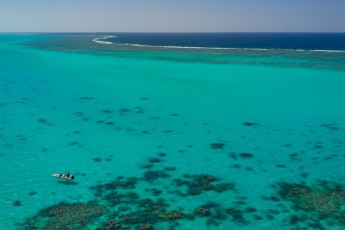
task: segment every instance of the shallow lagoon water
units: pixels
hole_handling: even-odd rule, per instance
[[[74,219],[68,221],[68,229],[95,228],[108,229],[117,227],[103,224],[110,220],[134,228],[152,225],[154,229],[296,229],[322,227],[326,229],[342,229],[344,224],[332,210],[342,211],[343,205],[343,192],[345,107],[344,96],[345,74],[338,54],[334,54],[335,65],[329,65],[330,54],[315,59],[299,58],[290,54],[287,61],[280,55],[262,55],[262,59],[270,59],[268,63],[257,62],[253,55],[206,54],[201,51],[182,53],[169,51],[122,47],[107,48],[99,44],[93,44],[90,37],[59,37],[55,40],[45,36],[1,35],[0,88],[1,101],[0,130],[0,160],[3,172],[0,177],[1,229],[26,228],[19,223],[27,223],[31,219],[31,230],[39,223],[49,229],[59,229],[59,221],[66,221],[53,215],[48,223],[37,213],[62,201],[73,204],[92,202],[106,207],[108,211],[92,218],[85,215],[86,224],[74,223]],[[162,199],[169,207],[147,204],[160,207],[142,220],[123,220],[123,216],[143,213],[143,207],[137,207],[145,198]],[[66,183],[51,177],[52,173],[69,171],[76,175],[74,183]],[[124,194],[135,192],[139,198],[128,195],[112,204],[107,194],[113,192]],[[320,210],[322,199],[332,204],[335,195],[323,195],[330,191],[339,191],[336,205]],[[135,185],[120,185],[119,181],[134,178]],[[236,57],[247,61],[238,63],[228,62]],[[314,204],[305,208],[304,199]],[[132,208],[118,210],[120,205]],[[220,63],[219,56],[228,61]],[[270,61],[279,59],[279,65]],[[288,191],[288,196],[282,191],[282,187]],[[117,185],[109,189],[110,182]]]

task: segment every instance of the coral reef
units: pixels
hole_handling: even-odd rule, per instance
[[[212,191],[216,193],[220,193],[229,190],[237,192],[234,183],[226,183],[213,175],[205,174],[183,174],[183,176],[177,179],[173,179],[166,171],[175,171],[176,167],[170,166],[160,167],[159,165],[154,168],[163,168],[160,170],[144,170],[142,177],[129,177],[119,176],[115,179],[109,182],[90,187],[94,194],[95,200],[91,203],[76,203],[72,204],[68,203],[60,203],[44,209],[21,225],[25,230],[44,229],[42,230],[55,229],[88,229],[90,224],[95,223],[97,230],[114,230],[134,229],[151,230],[159,228],[162,226],[172,230],[179,226],[181,219],[188,220],[193,220],[197,218],[205,218],[205,222],[207,226],[219,226],[222,222],[230,219],[239,224],[248,223],[244,216],[245,214],[255,212],[256,208],[249,208],[245,211],[236,212],[219,204],[210,202],[194,208],[194,211],[187,213],[183,207],[173,206],[174,198],[166,199],[163,196],[168,193],[178,198],[189,196],[196,196],[206,192]],[[170,190],[168,185],[176,185],[180,188],[175,190]],[[151,158],[151,164],[159,162],[160,158]],[[165,157],[166,153],[159,153],[159,157]]]
[[[279,184],[279,188],[278,193],[282,199],[289,201],[294,205],[296,213],[290,216],[289,224],[305,223],[305,225],[321,226],[321,221],[326,220],[337,223],[339,225],[345,226],[345,212],[344,208],[345,204],[345,190],[341,186],[336,184],[322,183],[317,186],[310,187],[303,183],[288,183],[284,182]]]
[[[205,174],[200,174],[196,175],[187,175],[183,176],[187,179],[175,179],[175,182],[177,186],[187,186],[187,195],[199,195],[207,191],[223,192],[228,190],[232,190],[235,191],[235,184],[231,183],[221,183],[217,182],[217,178],[213,176]]]
[[[211,144],[210,145],[211,149],[222,149],[226,146],[225,145],[224,143],[213,143]]]
[[[345,214],[344,210],[342,208],[343,205],[345,205],[345,191],[337,189],[333,189],[323,190],[313,189],[305,185],[301,184],[293,184],[281,183],[280,188],[279,194],[284,198],[292,202],[298,208],[302,209],[306,211],[313,211],[317,212],[321,214]]]
[[[32,230],[36,229],[45,230],[58,230],[81,229],[86,228],[88,224],[98,217],[99,217],[107,213],[108,209],[104,206],[98,204],[70,203],[59,203],[59,204],[51,206],[40,211],[34,217],[30,218],[24,223],[21,225],[24,229],[28,229]]]
[[[148,171],[144,173],[143,180],[152,181],[162,178],[166,178],[170,177],[170,175],[163,171],[156,171],[150,170],[152,171]]]

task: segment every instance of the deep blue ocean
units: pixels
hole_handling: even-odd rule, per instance
[[[242,48],[265,49],[291,49],[314,50],[340,50],[345,51],[345,33],[71,33],[69,34],[98,35],[109,35],[115,37],[108,37],[106,41],[119,44],[130,44],[154,46],[171,46],[194,47],[227,48]]]

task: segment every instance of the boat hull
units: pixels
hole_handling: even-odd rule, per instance
[[[52,174],[53,177],[64,179],[68,180],[72,180],[72,178],[62,175],[58,174]]]

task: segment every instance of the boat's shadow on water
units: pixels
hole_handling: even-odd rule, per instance
[[[70,185],[77,185],[80,183],[73,181],[58,181],[59,184]]]

